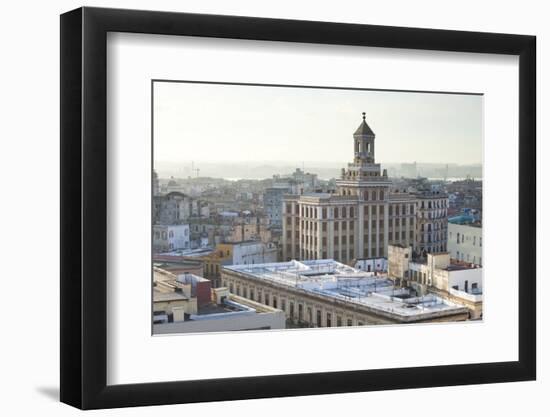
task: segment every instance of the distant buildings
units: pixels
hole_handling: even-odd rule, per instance
[[[189,225],[185,224],[180,224],[178,225],[153,225],[153,252],[164,252],[176,250],[190,249],[190,232]]]
[[[354,141],[354,160],[342,171],[341,178],[336,181],[337,189],[336,193],[313,193],[285,196],[283,214],[283,259],[327,259],[332,258],[345,263],[352,263],[354,259],[382,257],[388,257],[387,248],[389,244],[400,244],[413,247],[414,251],[422,254],[445,251],[447,246],[447,235],[446,224],[448,200],[445,194],[432,191],[412,194],[407,192],[391,192],[392,183],[386,174],[375,161],[375,135],[366,122],[363,113],[363,121],[353,135]]]
[[[303,194],[303,193],[315,191],[319,184],[319,180],[317,174],[306,172],[299,168],[297,168],[291,175],[274,175],[273,180],[275,184],[275,187],[285,187],[289,188],[291,193],[296,194]]]
[[[270,225],[278,229],[282,228],[283,210],[283,196],[291,191],[291,187],[270,187],[265,189],[263,200],[265,212]]]
[[[153,224],[175,225],[189,222],[190,218],[208,218],[210,214],[208,204],[197,199],[189,196],[180,192],[172,192],[162,195],[153,195]]]
[[[395,323],[408,323],[465,320],[468,316],[468,309],[432,294],[419,295],[407,288],[400,288],[385,276],[359,270],[331,260],[312,260],[303,262],[294,261],[255,265],[226,266],[222,270],[222,285],[238,296],[282,310],[287,317],[287,327],[329,327],[354,326]]]
[[[190,274],[176,275],[155,267],[154,272],[153,310],[153,332],[157,334],[245,330],[280,329],[285,327],[285,319],[282,311],[230,294],[227,288],[212,289],[209,280]]]

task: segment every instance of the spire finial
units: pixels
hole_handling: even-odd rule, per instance
[[[362,114],[363,121],[365,121],[366,115],[365,111],[364,113],[363,111]]]

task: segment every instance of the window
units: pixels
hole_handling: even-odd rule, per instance
[[[341,327],[342,325],[342,318],[341,316],[337,316],[337,327]]]
[[[273,301],[273,308],[277,308],[277,299],[274,295],[272,299]]]
[[[327,312],[326,317],[326,327],[332,327],[332,320],[331,313]]]
[[[347,319],[347,326],[352,326],[353,324],[352,323],[352,319]]]
[[[281,303],[282,310],[286,312],[286,301],[287,300],[283,299],[282,298]]]
[[[322,314],[321,310],[317,310],[316,318],[317,326],[318,327],[322,327]]]

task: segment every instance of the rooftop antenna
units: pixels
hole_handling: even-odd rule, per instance
[[[362,118],[364,122],[366,118],[366,113],[364,112],[362,112]]]

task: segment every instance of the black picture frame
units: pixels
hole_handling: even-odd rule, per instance
[[[60,373],[61,401],[81,409],[90,409],[320,394],[535,380],[536,376],[536,95],[536,40],[533,36],[303,21],[243,17],[83,7],[61,15],[61,287],[61,326]],[[519,266],[519,361],[489,363],[264,376],[107,386],[107,304],[106,268],[107,264],[107,121],[106,98],[107,91],[106,50],[107,32],[120,32],[328,44],[517,55],[519,59]]]

